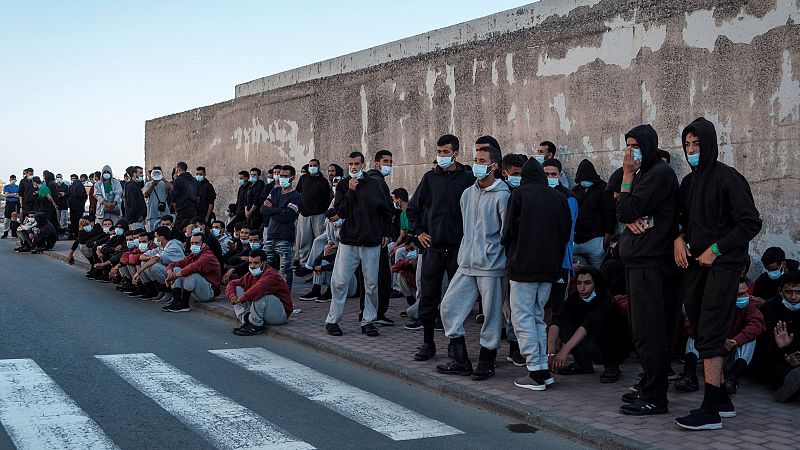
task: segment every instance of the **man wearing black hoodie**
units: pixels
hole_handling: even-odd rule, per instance
[[[605,252],[605,247],[616,226],[616,213],[615,204],[612,194],[606,191],[606,183],[598,175],[592,163],[585,158],[579,164],[575,177],[576,185],[572,190],[578,200],[578,215],[575,227],[574,246],[574,256],[582,256],[587,260],[589,265],[599,269],[602,263]]]
[[[390,239],[392,212],[385,200],[384,194],[377,180],[364,174],[364,155],[359,152],[353,152],[349,155],[348,168],[349,177],[338,184],[335,195],[334,208],[340,218],[345,220],[340,232],[340,241],[330,287],[333,296],[326,322],[326,331],[335,337],[343,334],[338,324],[344,313],[344,309],[350,282],[360,263],[363,269],[365,294],[365,306],[361,322],[361,331],[368,336],[380,335],[373,323],[377,317],[377,283],[380,249],[388,243]]]
[[[23,172],[19,185],[19,197],[21,205],[20,217],[26,217],[29,212],[35,211],[36,201],[36,190],[31,182],[34,175],[34,170],[31,168],[26,168]]]
[[[70,234],[72,238],[76,238],[81,229],[79,226],[79,221],[83,216],[88,195],[83,183],[77,179],[78,178],[71,174],[71,179],[72,183],[69,187],[67,192],[69,212]]]
[[[622,414],[633,415],[667,414],[668,373],[673,339],[680,315],[680,278],[674,263],[672,242],[677,235],[678,195],[677,177],[671,167],[659,157],[657,133],[650,124],[635,127],[626,134],[627,146],[623,161],[623,176],[617,206],[617,220],[626,225],[618,244],[621,260],[625,266],[630,306],[630,317],[633,339],[645,374],[638,391],[623,395],[622,399],[626,404],[619,409]]]
[[[296,250],[300,265],[297,275],[302,277],[312,272],[302,269],[307,263],[309,253],[314,239],[325,232],[325,212],[329,209],[331,197],[331,189],[327,178],[321,173],[319,160],[313,158],[309,163],[309,173],[300,176],[296,184],[296,191],[300,194],[299,213],[297,220],[297,227]]]
[[[197,216],[198,188],[198,183],[196,179],[188,173],[188,167],[186,163],[182,161],[176,164],[175,171],[176,176],[172,184],[172,202],[175,204],[173,210],[176,211],[175,223],[179,226]]]
[[[549,298],[552,284],[559,277],[572,227],[571,213],[565,195],[550,187],[542,167],[535,158],[526,161],[522,171],[521,186],[512,192],[504,225],[501,242],[507,250],[507,269],[510,282],[510,295],[511,317],[521,354],[526,358],[528,374],[513,381],[516,386],[527,389],[541,391],[555,382],[548,371],[547,338],[547,326],[544,320],[544,307]]]
[[[692,171],[681,182],[679,193],[679,221],[683,232],[674,241],[674,261],[685,270],[685,308],[695,341],[695,347],[703,361],[705,386],[702,406],[675,420],[681,428],[693,430],[722,429],[721,415],[735,417],[735,409],[723,384],[723,359],[728,351],[725,345],[735,314],[739,280],[749,261],[748,245],[761,229],[762,223],[747,180],[736,170],[718,160],[717,134],[714,125],[700,116],[682,131],[683,149]]]
[[[55,226],[48,220],[48,215],[42,211],[35,214],[36,226],[35,232],[30,235],[30,239],[32,242],[32,248],[31,253],[34,254],[41,253],[46,250],[51,250],[54,246],[58,237]]]
[[[414,360],[423,361],[432,358],[436,352],[434,340],[434,329],[442,296],[441,287],[445,273],[452,279],[458,269],[457,256],[463,233],[462,217],[460,199],[463,192],[474,184],[475,179],[470,168],[456,162],[459,152],[459,141],[457,137],[448,134],[440,137],[437,142],[437,168],[425,173],[408,205],[406,213],[412,225],[413,230],[423,248],[424,259],[419,290],[420,294],[419,319],[423,325],[424,332],[422,345],[414,356]]]
[[[132,229],[140,229],[144,228],[145,219],[147,216],[147,205],[143,193],[143,188],[144,184],[143,177],[143,168],[139,166],[131,166],[126,169],[126,173],[129,175],[130,179],[126,184],[124,190],[125,216],[129,223]]]
[[[266,186],[264,182],[261,178],[262,170],[255,167],[250,169],[250,184],[245,196],[245,215],[249,226],[254,230],[262,227],[263,222],[263,218],[260,213],[260,209],[269,192],[265,192]]]

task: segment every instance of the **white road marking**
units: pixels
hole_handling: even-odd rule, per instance
[[[0,359],[0,421],[16,447],[20,449],[58,449],[62,448],[103,449],[118,449],[99,426],[31,359]]]
[[[162,360],[152,353],[138,354],[96,355],[96,357],[132,385],[182,422],[193,429],[218,448],[231,449],[313,449],[314,447],[283,432],[273,424],[247,408],[240,405]]]
[[[396,441],[462,434],[461,430],[451,427],[439,421],[431,419],[378,396],[355,387],[291,360],[278,355],[261,348],[210,350],[210,352],[271,380],[354,421],[372,429]]]

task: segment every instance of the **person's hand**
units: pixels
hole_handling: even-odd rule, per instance
[[[792,353],[785,356],[785,360],[790,366],[795,367],[800,366],[800,351],[799,351]]]
[[[273,206],[271,200],[269,199],[265,199],[263,206],[267,207],[271,207]]]
[[[322,266],[314,266],[314,273],[316,273],[318,275],[322,273]]]
[[[730,351],[735,348],[738,344],[734,339],[727,339],[724,346],[727,351]]]
[[[325,256],[329,256],[334,248],[335,248],[335,244],[329,243],[327,244],[326,244],[323,250],[323,255]]]
[[[62,197],[66,194],[63,192],[59,192],[58,195],[60,197]]]
[[[391,241],[392,240],[388,237],[384,237],[382,238],[381,247],[386,247]]]
[[[634,234],[638,235],[644,233],[647,229],[643,220],[640,218],[635,221],[631,223],[624,225]]]
[[[633,158],[633,152],[631,147],[627,147],[624,154],[623,163],[623,174],[626,175],[631,176],[639,170],[641,163]]]
[[[548,357],[550,368],[552,372],[556,373],[564,367],[566,366],[566,364],[568,353],[565,352],[563,348],[557,353],[553,356]]]
[[[66,262],[71,265],[73,265],[75,261],[74,256],[74,252],[72,251],[70,251],[67,256]]]
[[[235,304],[239,303],[239,300],[237,296],[235,295],[233,295],[228,298],[230,304]]]
[[[680,267],[685,269],[688,268],[688,258],[692,256],[690,250],[682,236],[680,236],[674,240],[674,257],[676,264]]]
[[[119,272],[119,268],[118,266],[114,266],[110,271],[109,274],[109,278],[112,278],[116,276]]]
[[[717,256],[710,247],[699,256],[697,260],[700,265],[706,267],[710,267],[713,263]]]
[[[222,284],[228,284],[230,281],[234,271],[232,270],[234,269],[229,269],[224,275],[222,279]]]
[[[394,257],[397,251],[397,247],[396,247],[392,249],[393,250],[389,252],[389,257],[392,258]]]
[[[235,250],[236,244],[233,240],[229,240],[227,244],[229,251]]]
[[[132,283],[134,284],[138,284],[140,279],[140,275],[137,271],[132,278]]]
[[[753,303],[759,306],[764,304],[765,302],[766,301],[762,298],[751,295],[750,298],[750,303]]]
[[[355,191],[358,184],[358,180],[355,178],[350,177],[348,184],[349,189]]]
[[[420,242],[424,249],[430,247],[431,243],[431,237],[427,232],[423,232],[417,236],[418,241]]]
[[[789,346],[793,341],[793,333],[789,333],[787,329],[786,323],[782,321],[778,321],[774,329],[774,336],[776,344],[779,348],[785,348]]]

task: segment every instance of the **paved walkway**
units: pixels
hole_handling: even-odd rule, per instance
[[[478,403],[490,409],[519,418],[541,428],[570,436],[599,447],[648,448],[653,447],[669,449],[706,447],[715,449],[744,448],[799,448],[795,437],[800,423],[798,405],[773,403],[771,392],[763,386],[747,380],[741,382],[739,392],[733,398],[738,414],[736,418],[724,420],[724,430],[709,432],[689,432],[680,430],[674,423],[674,417],[698,406],[702,398],[702,391],[690,394],[670,392],[670,414],[643,418],[626,416],[618,413],[620,398],[635,381],[640,369],[633,355],[623,366],[623,378],[616,384],[601,384],[599,380],[600,366],[595,375],[558,376],[556,385],[543,393],[516,388],[512,381],[526,371],[505,361],[508,346],[505,341],[499,352],[495,378],[478,383],[467,377],[448,376],[437,374],[434,367],[447,361],[447,338],[439,331],[436,336],[438,354],[432,361],[414,362],[412,356],[422,339],[422,332],[405,330],[399,313],[406,307],[404,298],[393,299],[388,315],[398,323],[395,327],[380,327],[381,337],[369,338],[361,334],[357,320],[358,299],[349,299],[341,326],[345,336],[335,337],[326,334],[323,323],[330,304],[301,301],[297,298],[311,288],[303,279],[295,278],[295,307],[303,311],[291,317],[289,324],[271,329],[270,334],[290,338],[339,356],[418,383],[468,402]],[[465,326],[469,351],[474,365],[477,361],[479,326],[471,315]],[[206,312],[230,318],[233,308],[219,297],[215,302],[196,306]],[[54,256],[63,257],[68,249],[68,242],[58,242]],[[672,366],[679,372],[680,364],[675,361]],[[77,264],[86,262],[80,257]]]

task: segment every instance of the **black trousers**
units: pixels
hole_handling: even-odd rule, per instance
[[[424,263],[422,268],[420,292],[420,301],[418,315],[424,327],[425,342],[431,342],[433,338],[433,328],[437,318],[442,297],[441,288],[445,272],[452,281],[458,267],[457,260],[458,248],[448,249],[426,248],[424,254]]]
[[[606,322],[606,328],[594,330],[588,333],[586,337],[573,349],[572,354],[577,365],[582,368],[589,367],[593,364],[601,364],[605,366],[620,366],[630,353],[631,345],[626,325],[623,317],[619,314],[612,317]],[[564,344],[569,341],[581,325],[580,321],[568,321],[559,327],[559,337]]]
[[[175,225],[181,227],[185,225],[184,221],[187,223],[197,215],[197,211],[196,208],[187,208],[183,209],[179,209],[176,214],[175,219]]]
[[[549,296],[547,305],[551,308],[552,314],[558,311],[564,303],[570,280],[570,271],[565,268],[560,268],[559,277],[551,286],[550,296]]]
[[[384,318],[388,310],[392,284],[391,269],[389,259],[388,251],[387,247],[381,247],[380,256],[380,261],[378,275],[378,299],[377,318]],[[359,285],[360,301],[360,310],[363,315],[365,296],[365,292],[363,288],[363,277]]]
[[[83,217],[84,212],[82,207],[69,207],[69,233],[73,236],[77,236],[79,224],[80,219]]]
[[[640,359],[644,373],[644,377],[641,394],[643,400],[659,405],[667,405],[668,373],[677,323],[680,318],[682,288],[680,274],[675,264],[664,264],[659,266],[645,268],[626,268],[626,277],[629,295],[631,328],[634,345]]]
[[[686,271],[685,278],[685,309],[695,341],[695,347],[702,359],[726,355],[725,343],[734,319],[736,300],[738,292],[738,280],[744,268],[702,267],[693,263]]]

